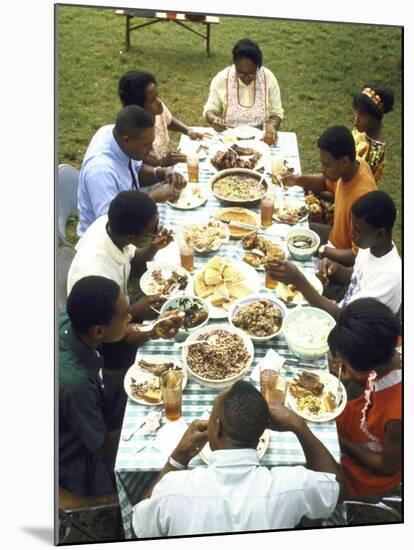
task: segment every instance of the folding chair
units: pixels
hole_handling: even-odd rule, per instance
[[[88,526],[84,521],[80,521],[76,516],[79,514],[84,513],[91,516],[100,511],[114,509],[119,509],[119,505],[118,496],[116,492],[95,496],[79,496],[65,488],[59,487],[59,519],[60,527],[64,528],[65,532],[61,540],[59,540],[59,544],[63,544],[70,534],[73,528],[82,534],[91,541],[97,542],[99,540],[90,531]],[[117,528],[117,535],[119,535],[121,522],[118,513]]]
[[[362,509],[365,508],[371,508],[379,510],[390,516],[390,522],[402,522],[402,498],[401,494],[402,484],[399,484],[394,490],[377,496],[356,498],[351,500],[347,500],[343,502],[347,509],[348,516],[351,516],[349,507],[353,507]],[[348,523],[352,523],[352,517],[350,522]]]
[[[56,269],[57,269],[57,285],[56,290],[57,294],[56,298],[57,302],[57,307],[60,308],[64,307],[66,305],[67,295],[67,282],[68,272],[73,259],[77,251],[73,247],[65,246],[58,249]]]
[[[58,179],[58,235],[60,240],[65,244],[70,246],[70,244],[66,238],[66,223],[69,216],[77,208],[77,195],[79,179],[79,171],[75,168],[67,164],[59,164]]]

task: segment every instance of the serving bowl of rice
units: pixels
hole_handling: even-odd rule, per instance
[[[300,307],[300,306],[288,312],[284,320],[283,330],[287,344],[292,353],[301,359],[311,361],[321,358],[327,353],[328,349],[327,339],[330,332],[336,323],[335,319],[325,311],[314,307]]]

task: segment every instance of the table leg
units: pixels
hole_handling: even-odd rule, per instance
[[[210,27],[211,27],[210,23],[207,23],[206,43],[207,55],[210,56]]]
[[[130,26],[131,16],[127,15],[126,16],[126,28],[125,45],[125,49],[128,50],[129,50],[130,46]]]

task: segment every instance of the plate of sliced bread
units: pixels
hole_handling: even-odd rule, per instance
[[[254,268],[244,262],[231,260],[220,256],[215,256],[209,260],[203,269],[198,271],[194,275],[194,291],[195,295],[206,300],[210,307],[210,318],[217,319],[226,318],[232,303],[248,295],[253,294],[258,292],[260,288],[260,277]]]

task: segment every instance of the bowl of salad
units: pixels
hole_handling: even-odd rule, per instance
[[[161,309],[161,314],[173,310],[177,310],[182,311],[185,315],[182,326],[179,330],[176,336],[176,340],[183,341],[195,330],[205,326],[209,320],[209,307],[206,301],[196,296],[190,295],[182,295],[171,298],[164,303]]]

